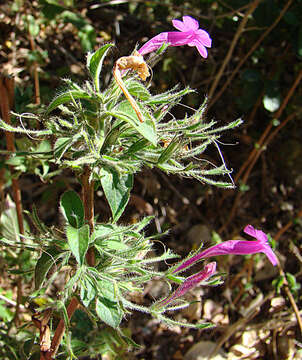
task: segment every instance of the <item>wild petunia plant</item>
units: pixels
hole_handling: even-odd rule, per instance
[[[166,316],[164,312],[190,305],[181,296],[198,285],[220,284],[215,262],[207,264],[201,271],[186,278],[178,274],[202,258],[224,254],[241,254],[264,252],[275,265],[276,260],[263,233],[248,227],[246,232],[256,237],[258,242],[231,240],[194,255],[166,271],[155,270],[154,263],[179,257],[167,248],[162,254],[152,255],[153,238],[145,235],[144,230],[153,218],[147,216],[135,224],[121,225],[118,221],[125,210],[133,184],[134,174],[144,167],[157,168],[167,173],[196,179],[202,183],[227,188],[234,186],[223,158],[219,167],[204,160],[200,155],[212,144],[221,156],[217,140],[223,132],[241,124],[240,119],[222,127],[215,127],[215,121],[206,122],[204,118],[206,102],[198,109],[177,120],[172,114],[171,109],[181,103],[182,98],[193,91],[188,87],[180,90],[176,87],[163,93],[153,95],[149,84],[143,83],[149,75],[148,65],[142,55],[156,50],[160,54],[165,44],[176,46],[187,44],[196,47],[203,57],[208,56],[205,47],[211,47],[211,39],[205,31],[200,29],[197,20],[185,15],[182,22],[174,19],[173,24],[180,32],[163,33],[152,39],[139,50],[116,61],[113,70],[113,80],[104,88],[101,71],[104,59],[114,45],[107,44],[87,56],[87,68],[91,79],[80,85],[68,79],[64,80],[65,88],[58,93],[42,115],[16,115],[16,119],[22,119],[22,126],[14,127],[1,120],[0,125],[4,131],[26,134],[44,146],[32,151],[18,151],[11,155],[10,162],[21,156],[28,160],[45,164],[43,176],[45,180],[50,168],[56,166],[56,174],[65,169],[71,169],[81,185],[81,195],[70,189],[61,196],[59,207],[64,218],[64,226],[60,228],[46,226],[39,218],[35,208],[28,214],[35,226],[35,231],[26,231],[21,242],[2,235],[1,242],[7,246],[20,246],[34,253],[37,259],[34,271],[35,292],[30,297],[38,306],[32,319],[40,334],[40,359],[54,359],[63,339],[60,354],[68,353],[70,358],[74,356],[113,353],[117,354],[120,347],[134,345],[122,330],[121,321],[133,310],[147,312],[169,325],[176,324],[194,328],[205,328],[212,325],[204,322],[196,324],[181,323]],[[130,293],[143,291],[144,285],[154,277],[162,279],[172,287],[175,283],[180,286],[164,299],[160,299],[148,307],[144,307],[131,300]],[[88,341],[89,346],[69,338],[70,319],[77,308],[83,308],[94,327],[103,331]],[[94,212],[94,192],[101,187],[112,212],[110,223],[97,222]],[[53,282],[60,273],[64,273],[66,281],[55,298],[49,299],[45,296]],[[27,119],[36,119],[43,125],[43,129],[26,129],[23,125]],[[33,358],[36,350],[34,346],[27,348],[27,358]]]

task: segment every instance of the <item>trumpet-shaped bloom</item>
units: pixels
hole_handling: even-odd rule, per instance
[[[199,24],[197,20],[189,16],[183,16],[183,21],[177,20],[172,20],[173,26],[180,31],[164,32],[159,34],[151,39],[137,51],[142,55],[144,55],[154,51],[161,47],[162,43],[167,43],[171,46],[180,46],[184,45],[195,46],[199,52],[202,57],[207,58],[207,51],[206,47],[210,48],[212,41],[209,35],[205,30],[199,29]]]
[[[267,256],[269,260],[274,266],[278,264],[278,259],[272,250],[268,242],[266,234],[260,230],[254,229],[252,225],[247,225],[244,230],[244,232],[257,239],[255,241],[239,240],[232,240],[226,241],[211,247],[195,255],[184,262],[177,267],[172,273],[177,273],[186,269],[201,259],[219,255],[226,255],[230,254],[241,255],[253,254],[262,252]]]
[[[161,301],[158,305],[163,306],[164,306],[170,303],[174,300],[181,297],[188,292],[188,291],[197,286],[203,281],[205,281],[209,278],[215,273],[216,269],[216,262],[212,262],[208,264],[207,264],[202,271],[187,278],[171,295]]]

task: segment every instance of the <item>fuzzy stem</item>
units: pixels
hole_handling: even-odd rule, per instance
[[[90,180],[91,172],[90,167],[85,167],[84,172],[81,178],[82,182],[82,193],[84,208],[85,219],[89,226],[90,230],[90,234],[92,234],[94,230],[94,181]],[[87,253],[86,256],[87,263],[91,266],[95,266],[95,258],[94,249],[90,248]]]

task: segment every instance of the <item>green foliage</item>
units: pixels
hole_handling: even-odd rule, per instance
[[[62,211],[63,214],[65,218],[71,226],[75,228],[79,228],[83,226],[84,222],[84,208],[81,200],[77,193],[73,191],[67,191],[62,195],[60,204]]]
[[[86,253],[88,249],[89,239],[89,226],[86,224],[81,227],[77,228],[75,228],[69,225],[66,228],[66,233],[67,239],[70,249],[72,253],[76,259],[79,265],[83,265],[85,258]]]
[[[112,213],[113,221],[116,222],[120,217],[122,215],[129,200],[130,194],[133,184],[133,174],[118,174],[116,170],[111,168],[107,168],[103,167],[100,174],[102,187],[111,209]]]
[[[145,284],[155,277],[169,284],[183,284],[184,278],[159,269],[157,263],[179,257],[166,247],[161,254],[155,254],[153,248],[153,237],[146,237],[144,230],[153,218],[144,218],[134,224],[122,225],[117,222],[125,212],[133,185],[134,175],[144,167],[157,168],[168,174],[174,174],[224,188],[234,188],[233,182],[220,150],[218,140],[223,132],[235,128],[242,123],[241,119],[218,126],[216,121],[205,122],[206,100],[197,110],[191,109],[179,117],[171,116],[171,110],[182,103],[184,97],[196,93],[188,87],[181,89],[177,87],[153,95],[151,87],[143,83],[133,71],[129,70],[121,74],[126,88],[134,99],[142,115],[140,119],[114,78],[107,84],[102,71],[106,58],[114,44],[109,43],[88,54],[86,66],[90,79],[80,84],[70,79],[64,79],[64,85],[46,108],[37,109],[36,114],[14,114],[12,125],[0,120],[0,129],[19,134],[18,149],[7,161],[19,173],[34,173],[44,181],[50,180],[54,175],[67,169],[73,172],[81,187],[84,200],[90,190],[101,186],[113,216],[108,223],[99,222],[88,213],[87,203],[72,189],[61,194],[59,207],[63,217],[60,226],[48,226],[41,221],[35,208],[28,214],[35,228],[31,233],[27,227],[21,242],[14,213],[3,212],[1,216],[1,243],[9,248],[18,247],[22,249],[20,260],[30,264],[31,253],[34,264],[31,268],[14,269],[15,273],[28,271],[28,277],[34,278],[35,290],[27,300],[38,305],[37,311],[43,314],[45,310],[53,310],[53,316],[65,320],[66,334],[61,350],[70,357],[112,353],[117,358],[130,346],[136,345],[121,329],[122,320],[134,310],[145,312],[170,326],[178,325],[196,329],[208,328],[213,325],[205,322],[185,323],[170,318],[164,313],[190,306],[189,302],[177,299],[166,306],[158,306],[157,302],[148,306],[137,305],[128,295],[134,292],[143,293]],[[32,36],[40,31],[39,24],[55,21],[70,23],[75,27],[83,49],[91,51],[95,42],[95,31],[83,16],[69,11],[67,2],[39,1],[44,17],[37,25],[32,16],[26,18],[28,22],[28,30]],[[66,307],[72,297],[77,297],[89,319],[87,338],[88,347],[82,339],[69,337],[70,323]],[[217,165],[205,160],[203,154],[211,145],[221,162]],[[63,284],[54,299],[48,296],[51,285],[64,274]],[[39,351],[32,340],[24,351],[28,359],[38,356]],[[221,282],[218,278],[207,284],[216,285]],[[96,329],[100,330],[101,338],[92,334]],[[88,259],[91,250],[94,256],[93,263]],[[50,186],[48,196],[54,196]],[[82,178],[88,174],[87,184]],[[164,46],[157,54],[164,51]]]

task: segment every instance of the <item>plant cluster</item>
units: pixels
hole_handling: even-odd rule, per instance
[[[240,119],[222,127],[216,127],[215,121],[206,122],[204,118],[206,102],[197,110],[193,110],[182,119],[176,119],[171,110],[181,103],[182,98],[193,91],[189,88],[181,89],[175,88],[153,96],[149,83],[144,83],[149,74],[148,66],[139,51],[115,61],[112,81],[104,88],[101,71],[105,57],[113,46],[110,42],[87,56],[87,69],[91,79],[79,85],[68,78],[64,80],[65,87],[61,89],[42,114],[14,114],[15,123],[19,121],[20,125],[12,125],[4,120],[0,121],[0,128],[7,133],[17,133],[27,135],[31,140],[30,150],[8,151],[11,155],[7,163],[19,171],[16,175],[33,171],[45,181],[67,168],[72,171],[81,187],[81,195],[72,190],[65,191],[61,197],[59,206],[64,219],[62,227],[48,226],[41,221],[35,208],[27,213],[36,231],[24,226],[24,231],[16,231],[16,221],[12,224],[15,212],[9,205],[1,216],[2,228],[0,241],[7,251],[20,247],[20,252],[16,256],[32,256],[34,271],[26,270],[28,277],[34,276],[35,291],[28,297],[33,306],[32,322],[40,333],[39,348],[35,347],[33,341],[26,338],[26,345],[22,349],[22,358],[35,358],[39,353],[41,359],[50,359],[57,355],[61,358],[111,353],[118,356],[126,347],[136,345],[122,329],[121,322],[133,310],[146,312],[169,325],[180,325],[195,328],[205,328],[213,325],[205,322],[194,324],[180,322],[167,317],[166,312],[179,309],[190,304],[181,297],[196,285],[217,285],[222,281],[216,272],[216,262],[209,263],[199,272],[188,277],[179,275],[202,258],[225,254],[246,254],[264,252],[273,264],[277,265],[277,260],[268,243],[265,234],[249,226],[245,230],[258,241],[229,240],[204,251],[198,251],[167,270],[158,270],[154,265],[160,262],[179,257],[164,246],[161,254],[154,253],[154,241],[158,236],[148,236],[144,230],[153,218],[146,217],[134,224],[125,225],[118,222],[128,203],[135,173],[144,167],[157,168],[164,172],[198,180],[202,183],[227,188],[234,186],[217,141],[223,131],[231,129],[242,123]],[[160,55],[168,45],[177,46],[186,44],[197,47],[203,57],[205,49],[199,36],[204,36],[205,46],[211,46],[209,38],[199,27],[197,21],[187,16],[183,22],[175,20],[174,26],[181,30],[177,35],[171,33],[162,37],[159,45],[157,36],[150,49]],[[133,292],[143,292],[144,285],[155,277],[169,284],[170,293],[165,297],[157,300],[148,307],[137,304],[130,298]],[[74,337],[69,337],[70,319],[76,309],[82,309],[94,330],[102,328],[102,333],[95,338],[90,337],[88,345]],[[108,223],[100,222],[94,212],[94,192],[101,188],[111,209],[112,217]],[[202,155],[209,145],[215,146],[221,158],[221,165],[217,166],[203,159]],[[63,274],[63,285],[55,296],[49,297],[49,290],[54,281]],[[31,129],[23,124],[39,124],[39,128]],[[24,274],[22,262],[18,262],[18,272]],[[36,164],[42,164],[42,171],[36,172]],[[63,346],[58,349],[65,333]],[[172,292],[175,284],[180,285]],[[8,231],[13,227],[15,232]]]

